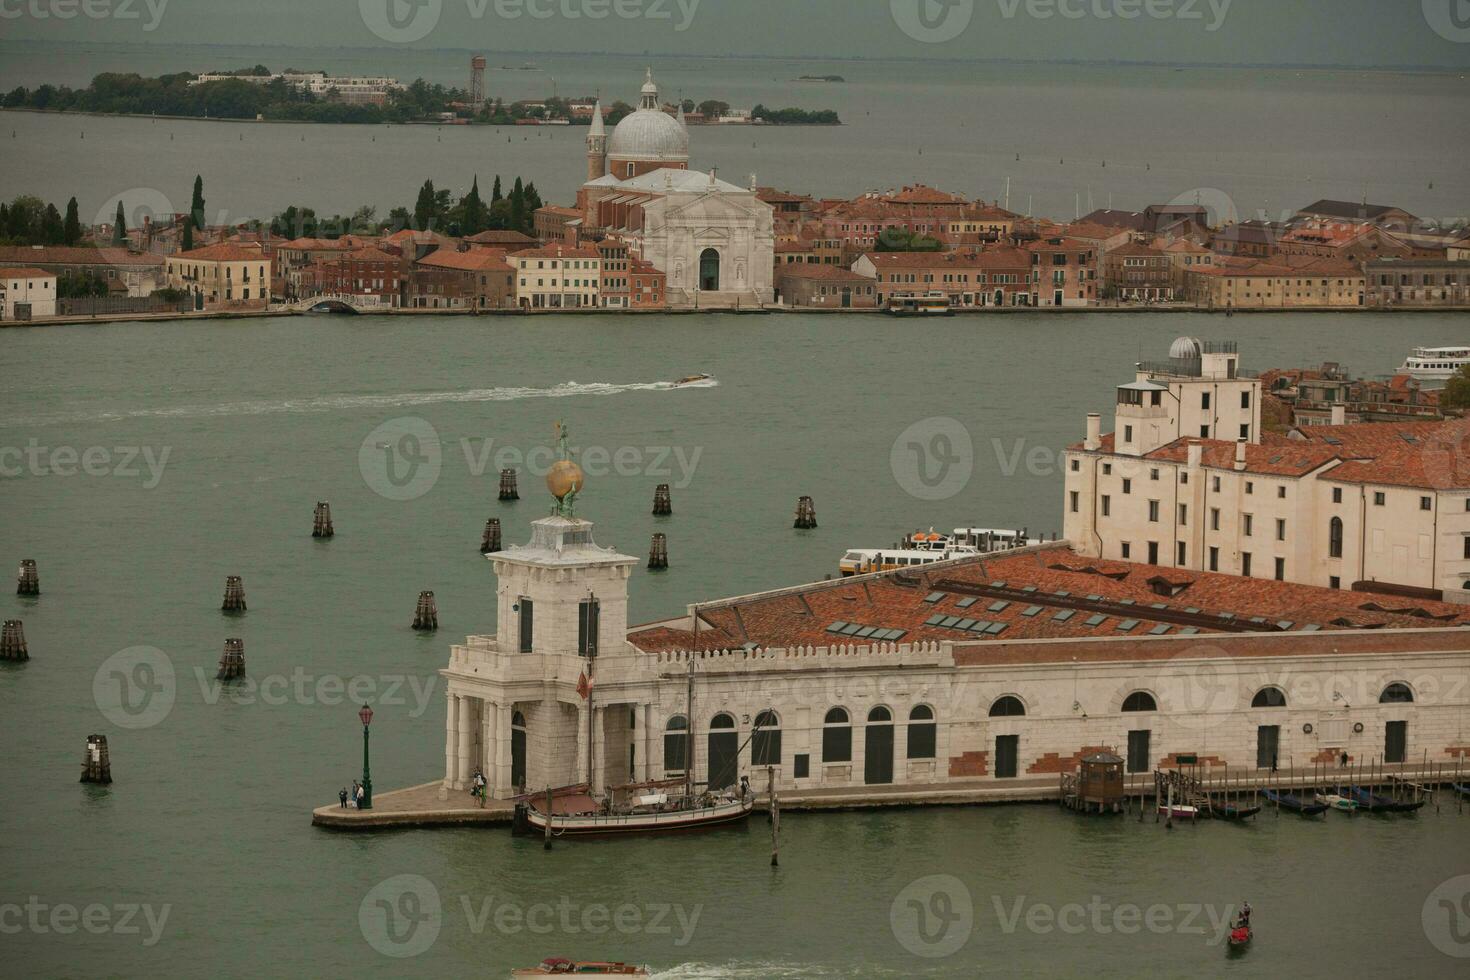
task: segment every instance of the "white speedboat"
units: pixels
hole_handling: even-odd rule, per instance
[[[1400,369],[1399,373],[1407,374],[1419,380],[1447,380],[1454,375],[1464,366],[1470,363],[1470,347],[1425,347],[1415,348]]]

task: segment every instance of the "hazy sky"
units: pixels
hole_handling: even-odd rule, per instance
[[[418,47],[496,51],[610,51],[793,56],[816,60],[852,56],[1060,59],[1470,67],[1470,0],[0,0],[0,34],[2,38],[160,43],[285,44],[328,47],[406,44]]]

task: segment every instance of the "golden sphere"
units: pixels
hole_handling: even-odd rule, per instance
[[[546,478],[546,484],[553,497],[559,501],[574,491],[580,493],[585,481],[584,473],[576,463],[570,460],[561,460],[554,464],[549,471]]]

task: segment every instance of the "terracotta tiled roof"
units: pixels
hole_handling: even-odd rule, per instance
[[[190,251],[178,253],[171,258],[187,259],[197,261],[222,261],[227,262],[264,260],[266,257],[260,249],[230,244],[218,244],[195,249]]]
[[[502,250],[486,248],[477,248],[461,252],[441,248],[417,261],[415,266],[468,271],[494,270],[499,271],[513,271],[506,260],[506,253]]]
[[[1245,472],[1270,476],[1303,476],[1343,456],[1332,446],[1298,443],[1294,444],[1246,444]],[[1187,438],[1177,440],[1146,455],[1146,459],[1175,462],[1186,462],[1189,445],[1196,444],[1202,446],[1201,462],[1206,468],[1233,469],[1237,444],[1229,441]]]
[[[489,230],[467,237],[464,241],[477,245],[506,245],[510,246],[525,245],[534,245],[535,239],[518,231],[502,229]]]
[[[0,278],[54,278],[55,274],[33,267],[28,268],[0,268]]]
[[[698,640],[681,619],[630,632],[629,639],[642,650],[737,649],[748,643],[766,647],[852,645],[880,642],[1052,639],[1218,633],[1245,630],[1267,632],[1369,628],[1419,628],[1470,624],[1470,608],[1461,605],[1329,589],[1263,579],[1086,558],[1060,546],[990,558],[976,557],[941,566],[805,586],[798,589],[702,605]],[[873,630],[902,630],[902,636],[871,637]],[[845,623],[870,631],[866,636],[842,631]],[[1155,589],[1165,583],[1168,596]]]
[[[163,256],[149,253],[134,254],[121,247],[47,246],[0,246],[0,264],[26,265],[32,263],[47,264],[101,265],[124,266],[162,266]]]
[[[539,247],[512,252],[512,257],[518,259],[599,259],[601,254],[594,245],[585,245],[576,247],[557,244],[550,244]]]
[[[894,268],[982,268],[987,266],[984,254],[973,250],[939,252],[868,252],[863,254],[879,269]]]

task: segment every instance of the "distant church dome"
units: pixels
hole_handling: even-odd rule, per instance
[[[1170,349],[1170,359],[1194,360],[1201,358],[1202,343],[1198,338],[1186,337],[1180,337],[1173,342]]]
[[[651,68],[641,92],[640,107],[617,124],[613,130],[608,143],[608,156],[615,160],[672,163],[687,163],[689,159],[689,135],[683,124],[659,108],[658,86],[652,81]]]

